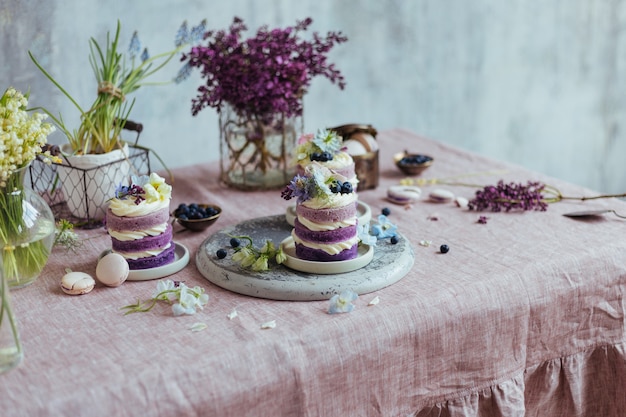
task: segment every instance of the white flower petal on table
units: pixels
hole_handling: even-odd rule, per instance
[[[237,317],[238,315],[237,311],[234,307],[233,309],[228,315],[227,313],[227,317],[230,321],[231,320]]]
[[[204,330],[208,327],[206,323],[198,322],[197,322],[193,324],[188,328],[193,332],[198,332]]]
[[[379,304],[380,300],[378,296],[375,296],[368,304],[369,306],[373,306]]]
[[[421,246],[428,247],[432,244],[432,241],[428,240],[421,240],[419,243]]]
[[[275,320],[271,320],[271,321],[266,322],[262,324],[261,325],[261,329],[272,329],[276,327],[276,322]]]

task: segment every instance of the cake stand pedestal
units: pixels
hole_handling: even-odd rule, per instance
[[[281,265],[273,265],[269,271],[257,272],[242,268],[231,259],[233,251],[229,243],[231,235],[249,235],[259,248],[268,238],[277,245],[291,234],[292,226],[287,223],[284,215],[279,215],[252,219],[217,232],[205,240],[199,247],[196,254],[196,265],[200,273],[212,283],[230,291],[249,296],[277,300],[301,301],[326,300],[345,289],[349,289],[359,294],[365,294],[381,289],[397,282],[408,273],[414,263],[414,254],[409,241],[400,234],[398,243],[394,245],[387,239],[378,241],[372,261],[367,265],[355,271],[333,274],[320,274],[300,272]],[[230,254],[224,259],[217,259],[216,251],[221,248],[226,249]]]

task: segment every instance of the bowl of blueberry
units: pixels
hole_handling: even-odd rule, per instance
[[[173,214],[176,222],[177,222],[185,228],[194,231],[203,231],[217,221],[222,211],[220,207],[215,205],[193,203],[189,204],[181,203],[176,209]]]
[[[432,157],[427,155],[414,153],[409,153],[408,151],[404,151],[404,152],[394,155],[394,161],[396,165],[404,174],[413,176],[421,174],[424,170],[431,166],[434,161]]]

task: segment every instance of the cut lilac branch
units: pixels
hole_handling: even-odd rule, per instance
[[[495,185],[486,186],[481,190],[476,191],[475,198],[469,201],[468,206],[469,210],[498,212],[503,211],[507,212],[517,210],[528,211],[532,210],[537,211],[546,211],[549,204],[565,200],[577,200],[582,201],[609,198],[622,198],[626,197],[626,193],[622,194],[612,194],[600,195],[589,197],[585,196],[579,197],[563,196],[559,190],[551,186],[538,182],[528,181],[526,185],[513,182],[506,184],[501,180]]]

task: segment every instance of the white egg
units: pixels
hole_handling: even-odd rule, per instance
[[[67,294],[72,295],[79,295],[88,293],[94,288],[95,284],[95,280],[88,274],[81,272],[69,272],[63,276],[61,282],[61,287],[63,291]]]
[[[342,143],[345,147],[347,153],[353,156],[357,156],[366,154],[367,150],[364,145],[359,142],[360,141],[352,140],[347,140]]]
[[[115,287],[119,286],[128,279],[129,271],[129,266],[127,261],[122,255],[112,252],[101,258],[98,263],[96,269],[96,276],[99,281],[106,286]]]

